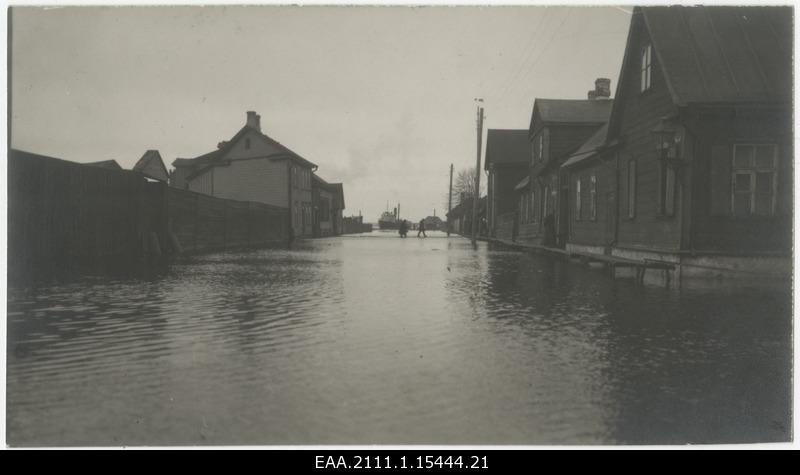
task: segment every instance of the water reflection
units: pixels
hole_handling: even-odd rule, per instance
[[[87,280],[8,292],[8,441],[14,445],[418,443],[519,444],[582,443],[686,443],[788,440],[790,428],[791,304],[789,288],[680,291],[641,287],[568,263],[479,244],[477,252],[462,238],[401,239],[376,233],[369,237],[348,237],[301,242],[294,249],[226,253],[196,258],[174,266],[168,274],[151,280]]]

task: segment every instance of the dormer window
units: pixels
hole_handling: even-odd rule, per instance
[[[652,48],[651,44],[647,44],[642,50],[641,61],[641,93],[651,88],[652,65]]]

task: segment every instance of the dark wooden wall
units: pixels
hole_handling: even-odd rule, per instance
[[[768,251],[790,253],[792,248],[793,172],[794,152],[793,148],[791,112],[778,110],[744,111],[727,110],[713,114],[707,114],[687,119],[687,126],[693,133],[695,151],[692,155],[694,179],[691,232],[687,238],[689,249],[704,251],[712,250],[739,253],[751,251]],[[773,143],[778,145],[778,171],[775,216],[733,217],[730,207],[733,143]],[[719,153],[721,162],[728,165],[718,180],[712,177],[712,161]],[[723,206],[715,206],[711,203],[715,198],[727,201]]]
[[[612,243],[614,232],[613,228],[616,210],[616,206],[612,207],[616,202],[616,165],[613,159],[604,156],[605,160],[593,159],[585,164],[571,168],[568,175],[569,183],[569,243],[598,246],[607,246]],[[591,205],[590,182],[592,174],[596,177],[596,219],[591,219]],[[581,219],[577,219],[576,205],[577,195],[577,179],[581,179]]]
[[[615,107],[621,115],[619,136],[611,136],[623,142],[619,150],[620,164],[619,217],[618,246],[643,247],[668,250],[678,250],[681,244],[681,192],[676,193],[676,216],[664,217],[659,215],[659,178],[660,168],[655,147],[655,137],[651,131],[659,124],[662,117],[672,115],[676,111],[658,61],[654,54],[651,88],[644,92],[640,92],[640,49],[650,40],[639,18],[632,28],[631,57],[621,75],[620,91],[624,89],[621,97],[617,97]],[[637,160],[637,181],[634,219],[628,219],[627,167],[630,160]]]
[[[8,274],[11,285],[63,274],[84,273],[120,274],[135,273],[165,262],[168,255],[175,252],[170,232],[178,238],[182,251],[192,253],[243,247],[254,247],[286,241],[288,233],[288,210],[259,203],[226,200],[170,187],[163,183],[149,182],[134,171],[105,169],[11,149],[8,156]]]
[[[160,183],[148,183],[139,173],[94,167],[26,152],[11,150],[8,155],[8,274],[10,283],[78,271],[113,272],[134,268],[148,258],[148,240],[151,232],[163,239],[166,230],[165,185]]]

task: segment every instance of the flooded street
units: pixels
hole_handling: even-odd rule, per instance
[[[426,240],[375,231],[371,234],[299,242],[295,250],[247,251],[199,256],[173,266],[168,274],[149,280],[113,280],[97,278],[30,289],[9,289],[8,317],[7,428],[10,445],[364,444],[579,444],[788,441],[791,429],[791,296],[789,288],[680,291],[641,286],[571,263],[497,248],[481,242],[475,251],[466,239],[435,233]]]

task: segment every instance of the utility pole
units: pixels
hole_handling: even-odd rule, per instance
[[[475,187],[473,199],[472,224],[472,241],[473,247],[476,246],[476,239],[478,227],[477,218],[478,203],[480,195],[480,176],[482,140],[483,116],[484,111],[482,106],[478,104],[477,119],[477,155],[476,166]],[[483,99],[478,99],[475,101],[482,103]]]
[[[447,232],[447,236],[450,237],[450,214],[452,207],[452,193],[453,171],[454,167],[451,163],[450,170],[450,179],[448,199],[448,213],[446,217],[447,221],[446,226]]]

